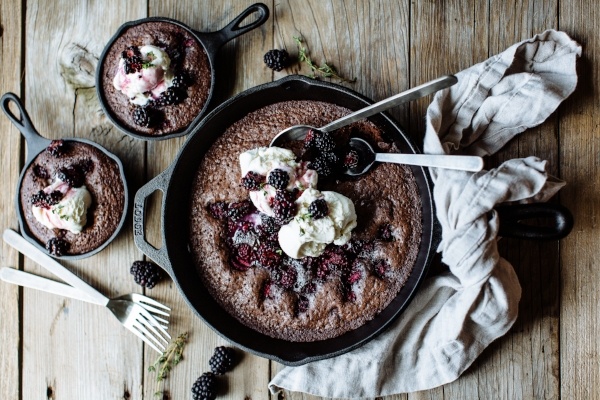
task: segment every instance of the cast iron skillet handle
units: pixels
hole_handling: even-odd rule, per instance
[[[257,3],[250,6],[235,18],[230,23],[220,30],[216,32],[208,34],[213,38],[204,45],[213,46],[212,51],[215,51],[229,41],[258,27],[268,20],[269,14],[269,9],[264,3]],[[254,22],[241,26],[241,24],[246,18],[255,13],[258,13],[258,17]],[[207,35],[202,33],[196,33],[200,36]]]
[[[169,276],[173,277],[173,270],[166,251],[166,247],[164,244],[164,235],[162,235],[163,245],[159,250],[145,240],[145,215],[146,199],[155,191],[160,190],[163,194],[163,204],[161,204],[161,211],[163,208],[166,190],[172,173],[173,167],[171,166],[139,189],[135,195],[133,215],[134,233],[134,241],[136,245],[145,255],[149,257],[165,270]]]
[[[22,134],[24,136],[28,146],[28,160],[38,154],[48,145],[49,140],[40,135],[35,128],[26,110],[19,97],[13,93],[5,93],[2,97],[0,101],[1,108],[7,116]],[[10,110],[9,105],[12,101],[20,113],[20,117],[18,117]]]
[[[571,232],[574,223],[572,214],[568,209],[561,205],[546,203],[534,203],[530,204],[517,204],[496,206],[495,209],[498,213],[500,221],[498,236],[521,239],[544,240],[556,240],[564,238]],[[540,220],[540,218],[551,223],[544,226],[534,226],[526,223],[527,220]]]

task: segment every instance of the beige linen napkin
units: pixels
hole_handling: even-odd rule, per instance
[[[516,319],[521,289],[513,267],[499,255],[497,245],[498,219],[493,207],[499,203],[517,201],[547,201],[564,183],[550,178],[545,171],[545,162],[535,157],[507,161],[495,169],[474,173],[437,169],[430,170],[434,183],[434,197],[437,217],[442,227],[442,240],[438,249],[442,254],[442,260],[449,268],[448,272],[428,278],[406,310],[385,332],[363,346],[346,354],[296,367],[284,367],[268,385],[272,394],[284,389],[326,397],[345,398],[373,397],[428,389],[456,380],[492,341],[505,334]],[[581,48],[564,33],[550,30],[512,46],[500,54],[457,74],[458,84],[437,94],[428,109],[424,149],[426,153],[460,153],[482,155],[493,154],[517,134],[544,121],[575,88],[577,81],[576,60],[581,54]]]

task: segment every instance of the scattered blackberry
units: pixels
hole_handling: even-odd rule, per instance
[[[68,252],[69,244],[65,240],[55,237],[47,242],[45,247],[49,254],[55,256],[59,257],[64,255]]]
[[[316,171],[320,177],[327,177],[331,175],[333,171],[331,165],[324,158],[318,157],[315,160],[310,163],[310,168]]]
[[[355,150],[350,150],[346,155],[345,157],[343,167],[351,169],[356,168],[359,164],[359,155],[357,151]]]
[[[275,215],[277,222],[283,225],[289,222],[294,216],[296,212],[296,206],[293,192],[286,191],[280,190],[282,191],[277,191],[273,201],[272,209]]]
[[[305,148],[313,148],[321,153],[332,152],[335,148],[335,143],[332,136],[327,132],[323,132],[315,129],[311,129],[305,138],[304,143]]]
[[[252,171],[250,171],[241,179],[241,185],[246,189],[250,191],[255,191],[260,189],[261,184],[265,182],[265,177],[262,175]]]
[[[355,302],[357,298],[356,294],[352,289],[351,287],[344,287],[342,290],[344,301],[349,302]]]
[[[362,273],[360,269],[356,268],[352,268],[344,277],[344,282],[350,285],[351,285],[357,282],[361,279],[362,275]]]
[[[229,207],[227,203],[223,202],[215,202],[217,203],[213,203],[208,206],[209,211],[214,218],[221,220],[225,219],[227,216],[228,209]]]
[[[130,272],[134,277],[135,282],[140,285],[149,289],[152,289],[162,278],[162,274],[160,269],[155,263],[148,261],[134,261],[130,269]]]
[[[35,194],[31,196],[30,201],[32,205],[43,208],[50,209],[51,206],[59,203],[63,196],[63,194],[59,191],[54,191],[50,193],[46,193],[42,189]]]
[[[151,110],[145,107],[135,107],[135,108],[132,114],[133,119],[135,124],[142,127],[151,127],[153,120]]]
[[[320,198],[315,200],[309,205],[308,210],[309,215],[314,219],[319,219],[323,218],[328,215],[328,211],[329,212],[327,203],[324,198]]]
[[[69,165],[71,166],[64,167],[58,170],[57,174],[57,178],[72,187],[75,188],[81,187],[84,183],[85,179],[82,169],[74,165]]]
[[[35,164],[33,168],[33,172],[36,177],[43,179],[49,179],[50,177],[48,171],[42,166],[38,164]]]
[[[289,174],[285,171],[281,169],[274,169],[269,173],[268,178],[268,184],[278,190],[285,190],[288,185],[290,178]]]
[[[67,147],[64,141],[65,140],[60,139],[58,140],[52,140],[50,144],[46,147],[46,151],[50,152],[49,153],[55,157],[58,157],[62,156],[65,152]]]
[[[294,267],[288,266],[283,266],[276,270],[272,276],[275,282],[279,285],[285,289],[292,289],[297,281],[297,271]]]
[[[261,230],[267,234],[270,235],[276,234],[279,230],[280,229],[280,225],[278,224],[276,219],[265,214],[261,213],[260,218],[261,216]]]
[[[185,98],[185,94],[183,91],[176,88],[170,87],[162,93],[157,101],[159,105],[172,105],[181,103]]]
[[[252,206],[251,202],[247,200],[235,203],[230,203],[227,212],[227,217],[234,221],[238,221],[249,213],[251,212]]]
[[[306,295],[315,293],[317,289],[317,286],[315,282],[307,282],[302,288],[300,292]]]
[[[192,387],[191,391],[193,400],[214,400],[216,397],[217,387],[217,383],[216,376],[211,372],[205,372],[196,380]]]
[[[260,300],[263,301],[267,299],[271,299],[273,294],[272,293],[272,287],[273,283],[270,279],[266,279],[263,283],[260,293]]]
[[[296,306],[296,315],[305,312],[309,309],[309,305],[310,303],[308,298],[304,295],[299,295],[297,299]]]
[[[392,232],[392,226],[389,224],[384,224],[378,228],[377,234],[377,238],[383,241],[389,242],[394,240],[394,238]]]
[[[187,77],[182,73],[180,73],[173,78],[171,87],[179,89],[185,89],[187,86]]]
[[[263,58],[264,61],[267,66],[275,71],[280,71],[286,67],[289,61],[289,56],[288,52],[284,49],[272,49],[265,54]]]
[[[269,242],[260,244],[257,250],[257,260],[260,265],[265,268],[274,270],[280,263],[282,259],[282,251],[273,243],[267,243]]]
[[[245,271],[250,268],[255,257],[254,253],[251,246],[245,242],[234,248],[233,254],[233,258],[231,259],[231,263],[234,268],[241,271]]]
[[[382,259],[378,259],[373,263],[372,268],[373,273],[378,277],[382,279],[384,279],[390,267],[388,263],[384,260]]]
[[[212,373],[216,375],[221,375],[232,370],[234,365],[234,356],[235,354],[233,349],[228,347],[220,346],[215,348],[213,356],[210,358],[209,363]]]

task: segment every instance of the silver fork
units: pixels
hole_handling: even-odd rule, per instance
[[[158,352],[164,351],[170,338],[168,331],[168,319],[170,308],[148,297],[133,293],[110,299],[105,296],[52,258],[42,252],[13,230],[8,229],[4,231],[3,238],[6,243],[48,270],[64,280],[67,284],[62,283],[19,270],[5,267],[0,269],[0,279],[12,283],[100,305],[107,307],[124,326],[139,337],[147,344]]]

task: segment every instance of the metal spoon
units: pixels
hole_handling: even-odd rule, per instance
[[[362,139],[354,137],[349,140],[349,147],[358,153],[358,165],[347,169],[343,172],[348,175],[355,176],[360,175],[368,171],[375,162],[386,162],[413,165],[470,171],[479,172],[483,167],[483,158],[475,156],[445,155],[413,154],[389,153],[376,153],[369,143]]]
[[[296,125],[285,129],[278,133],[271,142],[270,146],[276,146],[291,140],[303,140],[310,129],[317,129],[323,132],[329,132],[378,113],[386,110],[400,104],[417,99],[451,86],[457,82],[457,78],[452,75],[448,75],[433,80],[416,87],[395,95],[366,107],[332,122],[320,128],[316,128],[308,125]]]

